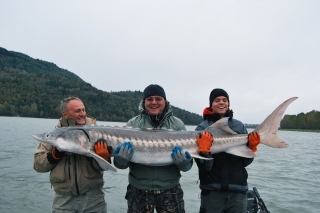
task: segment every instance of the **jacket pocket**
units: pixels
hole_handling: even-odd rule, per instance
[[[53,183],[62,183],[67,181],[68,175],[68,170],[67,157],[65,157],[51,170],[50,177],[50,181]]]

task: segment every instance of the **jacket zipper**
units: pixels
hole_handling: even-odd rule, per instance
[[[77,180],[77,171],[76,160],[76,156],[74,153],[74,169],[75,173],[74,171],[75,180],[75,184],[78,196],[79,194],[80,196],[79,188]]]
[[[68,168],[69,180],[71,180],[71,171],[70,164],[71,166],[70,158],[68,155]]]

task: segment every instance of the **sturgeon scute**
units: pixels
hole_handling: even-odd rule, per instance
[[[96,159],[102,169],[106,170],[117,171],[114,167],[94,152],[93,148],[94,144],[97,140],[102,138],[106,140],[109,146],[114,149],[125,141],[130,141],[135,150],[131,161],[137,163],[156,166],[168,165],[173,163],[171,156],[172,149],[176,146],[181,146],[184,151],[188,151],[192,157],[199,158],[203,158],[197,153],[198,146],[196,142],[196,135],[203,131],[182,131],[150,129],[143,129],[126,127],[94,126],[85,125],[83,126],[77,126],[57,128],[51,131],[45,133],[33,135],[34,139],[43,142],[48,143],[64,151],[90,156]],[[211,153],[225,152],[243,157],[252,158],[256,156],[246,145],[248,141],[247,134],[237,134],[228,127],[228,118],[222,118],[212,125],[205,129],[214,136],[214,141],[211,147]],[[277,107],[254,131],[260,133],[261,143],[276,148],[284,148],[289,145],[277,135],[277,133],[283,114],[290,103],[298,98],[294,97],[287,100]]]

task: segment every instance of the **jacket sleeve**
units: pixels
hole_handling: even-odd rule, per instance
[[[182,131],[186,131],[186,129],[185,124],[182,122],[183,121],[177,118],[178,121],[177,122],[179,125],[179,130]]]
[[[123,165],[121,164],[117,162],[117,161],[114,157],[114,164],[116,168],[121,169],[127,169],[130,165],[130,160],[127,164]]]
[[[55,164],[51,164],[48,160],[47,155],[51,152],[54,147],[46,143],[41,142],[38,146],[34,155],[34,166],[33,164],[34,169],[38,172],[48,172],[55,167]]]
[[[204,128],[202,126],[198,125],[195,130],[198,131],[204,130]]]
[[[195,130],[197,131],[201,131],[206,129],[208,126],[212,124],[212,121],[210,124],[208,120],[205,120],[199,124],[196,128]]]
[[[254,159],[255,158],[243,158],[243,166],[246,167],[252,163]]]

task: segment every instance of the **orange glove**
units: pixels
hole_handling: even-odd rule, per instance
[[[51,151],[53,159],[58,160],[59,160],[64,156],[65,152],[64,151],[60,151],[59,149],[55,147],[56,148],[52,149],[52,153]]]
[[[198,150],[199,152],[204,154],[207,155],[210,153],[210,149],[212,145],[214,139],[211,133],[210,133],[206,131],[201,132],[203,133],[198,133],[196,137],[196,139],[198,146]]]
[[[260,137],[259,133],[255,132],[252,132],[248,134],[248,141],[247,146],[254,152],[258,151],[257,150],[257,146],[259,145],[260,141]]]
[[[95,151],[97,155],[98,155],[103,158],[110,163],[111,163],[111,158],[110,160],[112,149],[112,147],[111,146],[107,146],[107,144],[106,140],[102,139],[98,139],[95,143],[94,148]]]

